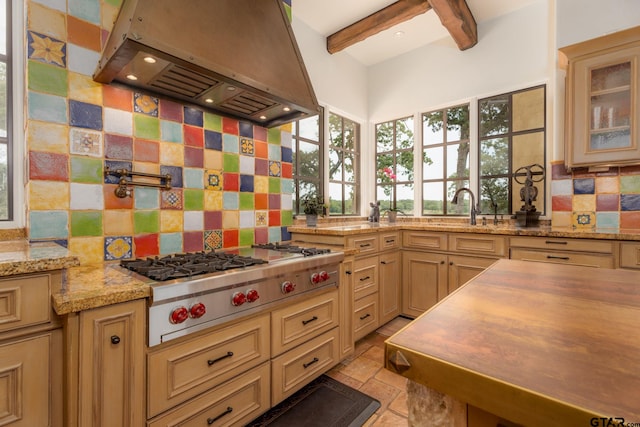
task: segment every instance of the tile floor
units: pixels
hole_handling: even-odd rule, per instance
[[[366,427],[392,427],[407,426],[406,379],[385,369],[384,364],[384,341],[391,335],[409,322],[410,320],[398,317],[357,342],[354,354],[329,371],[327,375],[351,387],[361,391],[380,401],[381,405],[374,415],[363,425]]]

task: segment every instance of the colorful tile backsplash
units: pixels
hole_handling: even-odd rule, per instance
[[[28,220],[29,240],[56,240],[65,245],[86,264],[187,251],[198,251],[285,240],[291,238],[285,228],[292,223],[292,156],[290,126],[268,129],[125,88],[96,83],[91,78],[120,2],[96,2],[68,1],[65,9],[54,2],[28,0],[27,68]],[[157,174],[172,174],[171,190],[133,186],[131,197],[115,197],[118,177],[103,174],[107,167],[112,170],[122,168]]]

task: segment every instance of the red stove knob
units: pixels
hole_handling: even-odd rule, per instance
[[[326,271],[321,271],[320,273],[320,277],[322,281],[325,281],[329,279],[330,277],[329,273]]]
[[[296,286],[295,283],[294,283],[290,281],[284,281],[281,285],[281,290],[283,294],[286,294],[294,291]]]
[[[251,289],[247,291],[246,296],[247,301],[251,303],[252,302],[254,302],[260,298],[258,291],[254,289]]]
[[[203,316],[206,312],[206,308],[204,304],[199,302],[192,305],[189,310],[189,314],[191,318],[199,318]]]
[[[235,292],[232,296],[232,305],[236,306],[240,306],[246,302],[246,297],[244,293],[240,292]]]
[[[181,306],[177,308],[176,308],[171,312],[170,317],[170,322],[173,324],[177,324],[182,323],[187,320],[189,316],[189,312],[186,307],[182,306]]]
[[[311,281],[313,284],[317,284],[320,283],[321,279],[320,274],[318,273],[313,273],[311,276]]]

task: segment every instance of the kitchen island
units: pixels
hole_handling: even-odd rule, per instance
[[[434,390],[509,421],[524,425],[570,426],[615,425],[615,421],[640,422],[640,339],[640,276],[637,272],[502,259],[433,307],[386,341],[386,368],[404,376],[427,391]]]

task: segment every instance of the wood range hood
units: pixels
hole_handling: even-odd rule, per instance
[[[114,82],[142,89],[142,93],[146,92],[201,106],[219,113],[266,127],[271,127],[290,122],[301,117],[318,113],[319,106],[295,39],[289,20],[281,0],[125,0],[122,6],[93,77],[95,81],[107,84]]]

